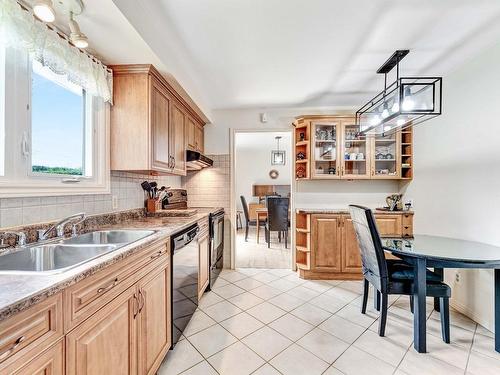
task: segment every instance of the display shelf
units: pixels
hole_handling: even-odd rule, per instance
[[[295,144],[294,151],[294,168],[295,176],[296,180],[310,179],[310,164],[309,160],[310,154],[310,122],[302,118],[298,118],[294,123],[295,130],[294,133],[294,140]]]
[[[411,180],[413,177],[413,128],[408,128],[401,132],[401,179],[406,180]]]
[[[311,240],[311,233],[310,214],[305,213],[301,212],[297,212],[295,216],[295,223],[296,227],[295,234],[295,252],[296,264],[298,268],[305,269],[310,269],[310,262]]]

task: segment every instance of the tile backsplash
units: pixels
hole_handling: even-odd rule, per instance
[[[6,198],[0,199],[0,228],[51,221],[80,212],[84,212],[89,215],[125,210],[144,207],[145,196],[140,184],[144,180],[157,181],[159,187],[163,185],[177,188],[181,187],[181,178],[174,176],[154,176],[112,171],[111,176],[111,194],[37,197],[15,198]],[[117,208],[112,207],[113,196],[117,196]]]

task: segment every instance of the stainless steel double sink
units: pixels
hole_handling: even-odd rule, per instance
[[[153,234],[156,231],[150,230],[112,230],[110,231],[99,231],[91,232],[69,238],[57,239],[40,243],[36,243],[25,246],[13,252],[0,256],[0,274],[5,273],[59,273],[75,267]]]

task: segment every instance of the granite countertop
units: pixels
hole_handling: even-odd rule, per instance
[[[148,229],[155,230],[155,233],[140,240],[111,252],[65,272],[50,274],[38,274],[34,273],[26,274],[0,273],[0,321],[4,320],[11,316],[80,281],[104,268],[116,263],[125,258],[141,250],[155,242],[165,240],[172,235],[207,217],[209,213],[216,212],[216,208],[209,208],[198,211],[195,215],[187,217],[134,217],[119,223],[108,225],[104,224],[99,226],[98,230],[119,229]]]
[[[322,214],[349,214],[349,210],[346,208],[296,208],[296,213],[308,213],[315,214],[313,213]],[[413,215],[415,211],[391,211],[383,209],[375,208],[371,210],[373,210],[376,214],[406,214]]]

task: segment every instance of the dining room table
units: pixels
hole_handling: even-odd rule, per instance
[[[414,269],[414,287],[413,291],[414,303],[413,325],[414,329],[414,348],[420,353],[427,352],[426,343],[426,270],[429,266],[441,276],[442,281],[444,277],[444,269],[449,268],[484,269],[494,269],[494,313],[495,335],[495,350],[500,353],[500,247],[483,243],[453,238],[427,235],[414,235],[414,238],[400,238],[382,239],[383,249],[413,265]],[[439,306],[434,300],[434,308],[439,311]]]

